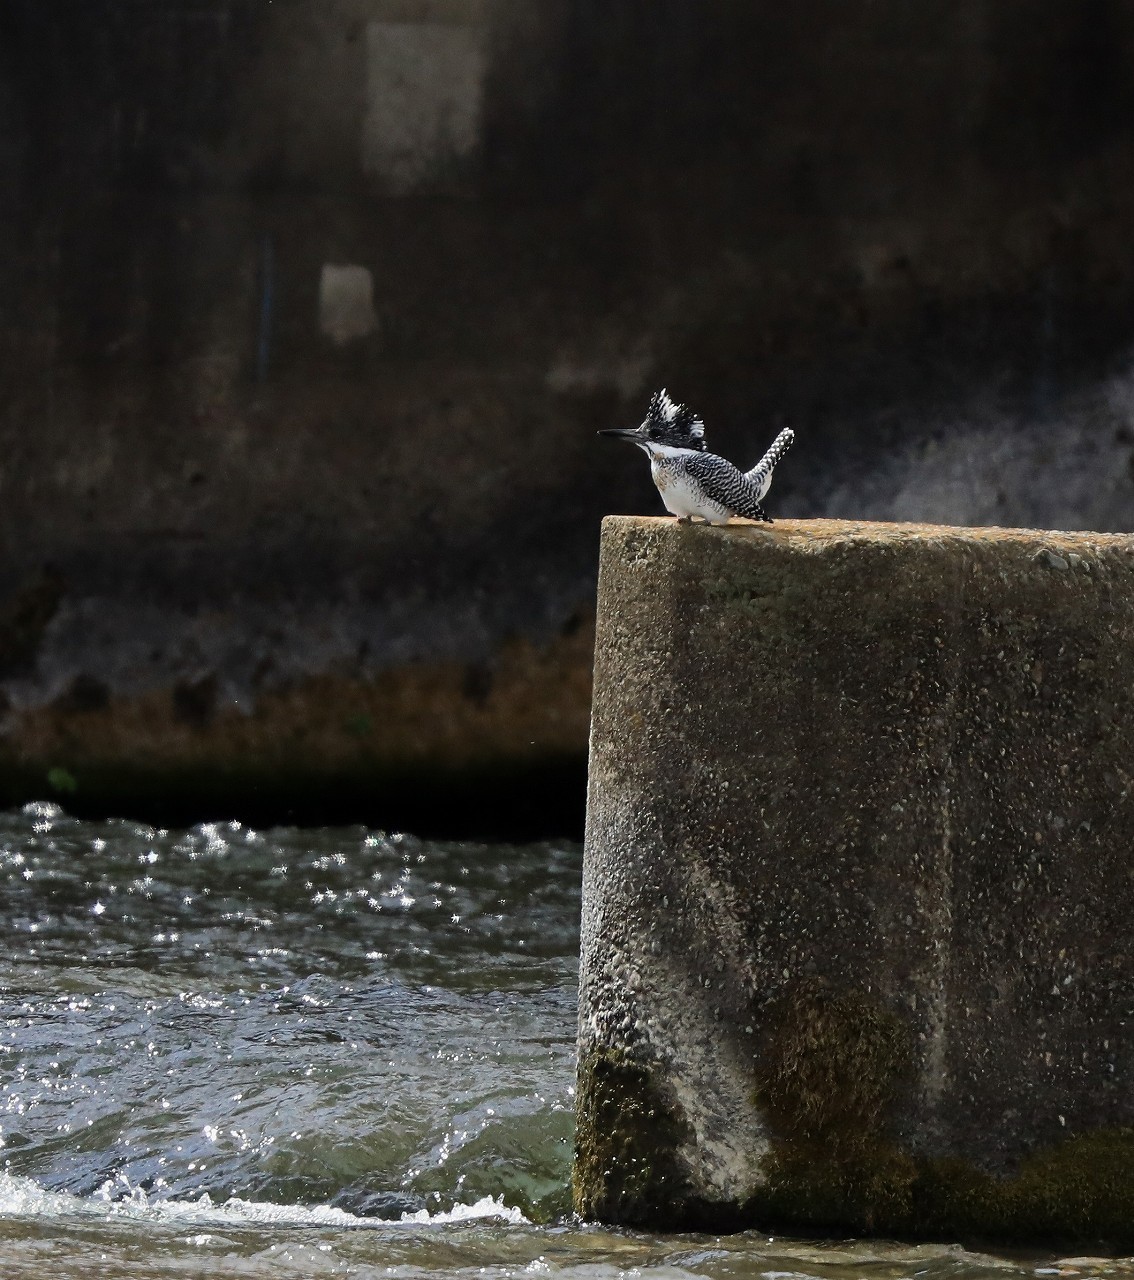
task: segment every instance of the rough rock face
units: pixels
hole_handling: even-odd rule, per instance
[[[1134,1068],[1132,910],[1134,695],[1128,664],[1134,637],[1134,537],[816,520],[708,528],[654,519],[609,518],[603,526],[583,911],[576,1205],[589,1218],[663,1226],[780,1225],[911,1234],[1134,1240],[1134,1102],[1125,1084]]]
[[[0,11],[0,680],[9,708],[0,727],[0,792],[17,799],[70,772],[80,783],[70,803],[98,803],[90,764],[117,741],[123,771],[212,754],[202,704],[239,717],[300,686],[349,681],[362,702],[385,673],[431,671],[493,668],[520,639],[567,662],[533,698],[581,698],[554,737],[577,781],[585,751],[586,663],[557,641],[593,600],[596,528],[604,512],[660,510],[644,466],[594,440],[596,428],[637,422],[650,391],[663,384],[705,416],[714,449],[750,464],[784,422],[799,436],[773,492],[773,512],[1123,529],[1134,520],[1128,353],[1134,340],[1133,17],[1120,1],[855,5],[813,0],[786,7],[717,0],[611,5],[585,0],[158,0],[57,6],[11,0]],[[392,755],[426,708],[469,730],[460,751],[477,760],[481,736],[458,694],[383,721]],[[525,767],[533,739],[522,715],[504,757],[486,754]],[[138,698],[150,708],[146,734],[128,733]]]

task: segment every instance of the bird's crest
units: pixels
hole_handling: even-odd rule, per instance
[[[664,388],[654,393],[650,401],[646,418],[642,425],[649,439],[657,443],[679,448],[702,451],[706,449],[703,421],[694,411],[684,405],[673,402]]]

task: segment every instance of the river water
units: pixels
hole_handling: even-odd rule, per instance
[[[577,845],[485,846],[350,829],[253,831],[234,822],[166,832],[128,821],[85,823],[43,803],[0,817],[0,1164],[0,1280],[225,1276],[482,1277],[760,1277],[764,1280],[1134,1274],[1134,1262],[976,1255],[951,1246],[791,1241],[754,1233],[731,1237],[659,1236],[580,1225],[568,1213],[581,852]]]

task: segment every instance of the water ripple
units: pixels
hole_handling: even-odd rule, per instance
[[[353,830],[256,832],[233,822],[171,833],[128,822],[85,823],[42,804],[0,818],[0,923],[11,942],[0,962],[0,1152],[9,1175],[33,1177],[47,1191],[78,1196],[146,1194],[149,1204],[195,1197],[329,1204],[370,1215],[450,1212],[462,1204],[504,1194],[510,1206],[545,1217],[565,1207],[570,1144],[580,851],[574,846],[494,847]]]

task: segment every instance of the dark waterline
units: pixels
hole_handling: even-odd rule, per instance
[[[10,767],[0,778],[0,807],[13,809],[41,800],[59,800],[74,817],[100,822],[128,814],[140,822],[171,829],[234,819],[260,830],[275,827],[336,828],[355,824],[392,831],[409,831],[428,839],[523,843],[551,839],[581,841],[584,829],[587,768],[585,756],[561,755],[523,762],[507,761],[477,767],[402,769],[381,773],[369,767],[355,772],[339,768],[324,774],[280,769],[235,773],[221,769],[145,770],[118,766],[113,769],[81,771],[75,791],[55,792],[39,770]]]

